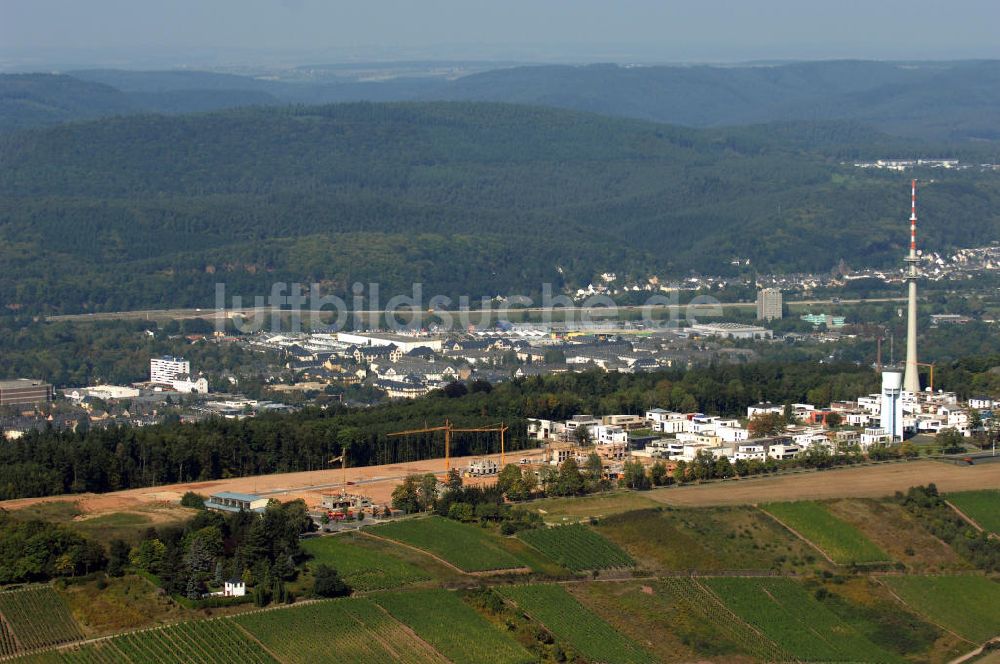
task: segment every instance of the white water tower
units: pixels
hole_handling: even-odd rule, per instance
[[[903,373],[895,369],[887,369],[882,374],[881,409],[880,407],[881,426],[891,437],[894,442],[903,440],[903,415],[901,398],[903,379]]]

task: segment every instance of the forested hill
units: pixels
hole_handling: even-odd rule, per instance
[[[873,174],[839,163],[845,157],[906,148],[857,125],[817,124],[733,130],[695,130],[551,109],[475,103],[358,104],[317,107],[261,108],[183,116],[129,116],[11,134],[0,138],[0,294],[2,305],[25,312],[213,305],[215,282],[226,282],[229,294],[265,295],[273,281],[321,282],[343,295],[354,281],[379,281],[384,293],[409,292],[412,281],[424,283],[424,292],[474,296],[537,292],[546,280],[559,287],[584,285],[603,271],[639,276],[727,271],[734,257],[747,257],[766,270],[824,270],[839,262],[896,264],[904,239],[909,184],[902,177]],[[923,239],[935,248],[984,244],[998,237],[997,177],[938,173],[922,197]],[[838,146],[835,159],[810,146]]]
[[[855,121],[894,135],[964,143],[1000,140],[1000,61],[896,62],[858,61],[822,61],[763,65],[697,66],[558,65],[503,67],[454,79],[414,75],[412,68],[399,69],[400,62],[370,66],[365,73],[382,72],[381,81],[353,78],[336,71],[323,75],[311,66],[304,72],[286,72],[290,80],[193,71],[146,71],[97,70],[73,72],[68,76],[34,75],[0,76],[0,131],[63,121],[137,112],[183,113],[255,105],[317,104],[356,101],[484,101],[530,104],[698,127],[729,126],[776,122]]]
[[[667,66],[633,67],[612,65],[523,67],[495,70],[458,79],[447,88],[429,93],[436,99],[499,101],[536,104],[700,127],[739,125],[785,121],[854,120],[895,135],[955,141],[1000,140],[1000,61],[977,61],[902,63],[863,61],[820,61],[767,66]]]

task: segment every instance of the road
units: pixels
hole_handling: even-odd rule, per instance
[[[210,308],[159,309],[55,315],[46,317],[47,321],[147,320],[178,320],[198,318],[212,319],[217,317],[230,318],[238,316],[246,318],[277,313],[289,314],[290,310],[273,307],[218,310]],[[888,298],[846,299],[821,299],[786,301],[789,306],[813,306],[873,304],[907,301],[905,297]],[[651,312],[660,312],[675,308],[679,310],[709,311],[717,304],[665,304],[647,307]],[[598,316],[612,311],[606,306],[588,307],[555,307],[548,310],[560,313],[569,311],[577,313],[584,312]],[[508,309],[495,307],[490,313],[529,314],[546,312],[544,307],[515,307]],[[756,302],[719,303],[724,308],[755,308]],[[386,310],[362,310],[350,313],[368,318],[384,314]],[[646,309],[641,305],[623,305],[616,308],[618,312],[637,312]],[[472,315],[481,316],[482,310],[471,310]],[[449,310],[440,312],[456,315],[457,311]],[[310,312],[305,308],[301,313],[306,317]]]

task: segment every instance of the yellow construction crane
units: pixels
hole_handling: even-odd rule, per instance
[[[501,468],[505,463],[505,435],[509,428],[502,421],[500,425],[489,427],[457,428],[446,418],[444,425],[394,432],[386,434],[390,437],[394,437],[424,433],[430,433],[438,431],[444,431],[445,437],[445,450],[446,472],[450,470],[450,447],[452,435],[456,433],[485,432],[500,432],[500,450]]]
[[[346,488],[347,485],[346,472],[346,466],[347,450],[346,447],[342,455],[329,459],[328,463],[335,463],[339,461],[342,463],[343,482]]]

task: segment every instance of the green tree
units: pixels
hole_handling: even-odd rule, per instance
[[[129,555],[130,549],[128,545],[124,540],[115,538],[111,541],[109,547],[107,570],[108,575],[114,577],[118,577],[123,575],[126,566],[129,562]]]
[[[669,477],[666,464],[662,461],[657,460],[650,468],[650,478],[654,486],[662,486],[666,484]]]
[[[423,476],[420,480],[419,494],[421,507],[425,510],[429,510],[433,509],[438,493],[438,481],[435,475],[428,473]]]
[[[624,485],[630,488],[638,490],[645,490],[650,488],[650,479],[646,472],[644,465],[639,460],[630,460],[625,462],[623,469],[623,476],[622,480]]]
[[[584,480],[577,463],[575,459],[571,457],[563,462],[559,468],[555,492],[557,495],[566,496],[578,495],[583,492],[584,484]]]
[[[458,469],[453,468],[448,471],[445,483],[447,488],[450,490],[460,489],[462,487],[463,483],[461,475]]]
[[[419,488],[419,478],[415,475],[409,475],[392,491],[391,497],[391,501],[393,508],[400,510],[407,514],[415,513],[421,510],[421,504]]]
[[[180,501],[181,506],[196,509],[205,509],[205,497],[192,491],[187,491],[182,497]]]
[[[497,486],[500,491],[510,499],[516,499],[510,494],[518,492],[522,478],[522,471],[519,465],[510,463],[504,466],[499,473],[497,479]]]
[[[748,424],[749,435],[754,438],[768,437],[776,435],[784,431],[786,423],[785,418],[780,414],[768,412],[769,413],[757,413],[751,418]]]
[[[314,577],[313,594],[316,597],[328,598],[346,596],[350,594],[351,589],[341,577],[337,570],[325,564],[320,564],[315,569],[313,573]]]
[[[964,438],[960,432],[954,428],[944,428],[936,435],[936,441],[941,447],[943,453],[948,454],[957,454],[965,451]]]

